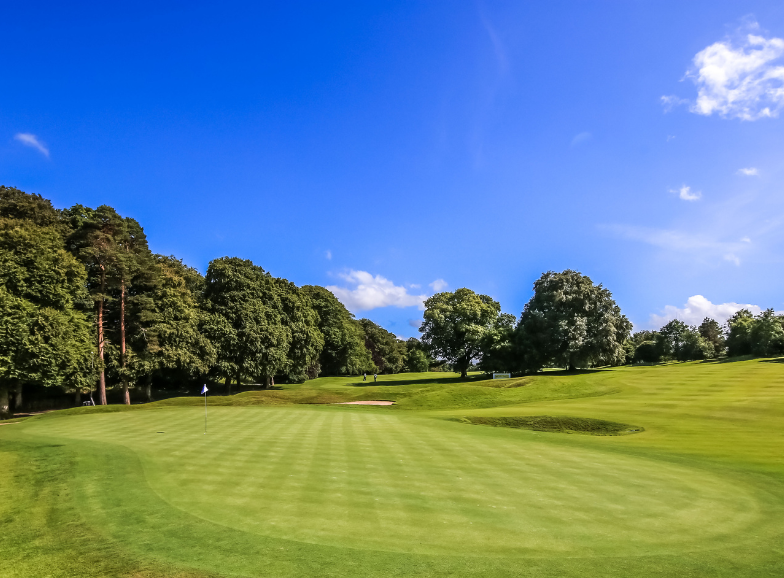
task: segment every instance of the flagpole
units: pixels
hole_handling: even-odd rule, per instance
[[[205,412],[205,426],[204,433],[206,436],[207,430],[207,411],[206,394],[207,392],[206,385],[205,383],[204,390]]]

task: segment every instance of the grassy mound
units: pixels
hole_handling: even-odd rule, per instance
[[[484,425],[540,431],[564,433],[572,433],[603,436],[612,435],[626,435],[643,431],[643,427],[622,423],[590,418],[583,418],[567,416],[554,416],[543,415],[539,416],[491,417],[470,416],[460,418],[459,421],[476,425]]]

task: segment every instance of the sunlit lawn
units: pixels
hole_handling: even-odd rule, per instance
[[[784,367],[773,360],[621,368],[575,374],[552,372],[532,378],[496,382],[476,376],[466,383],[447,373],[384,375],[376,385],[353,378],[325,378],[278,390],[211,399],[207,435],[201,398],[179,399],[113,413],[94,408],[51,414],[0,427],[0,576],[765,576],[784,576]],[[455,421],[465,417],[546,416],[592,418],[639,426],[646,431],[619,436],[593,436],[474,425]],[[389,408],[330,405],[356,399],[396,400]]]

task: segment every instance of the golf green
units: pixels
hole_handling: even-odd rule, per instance
[[[440,383],[430,375],[390,378],[362,391],[365,398],[401,399],[399,407],[292,405],[209,408],[208,434],[204,434],[204,408],[160,404],[133,411],[52,415],[0,427],[0,576],[75,575],[161,576],[406,576],[518,575],[523,576],[780,576],[784,571],[784,465],[782,459],[784,367],[755,360],[730,364],[684,364],[646,368],[623,368],[575,375],[554,374],[507,384],[487,381]],[[459,423],[454,416],[564,415],[639,424],[646,431],[624,436],[573,435]],[[341,382],[318,380],[291,390],[326,388],[356,397],[357,384],[347,378]],[[435,409],[431,402],[435,395],[451,399],[452,408]],[[470,388],[482,389],[479,408],[470,408]],[[68,560],[67,551],[88,562],[89,569]],[[487,393],[495,396],[499,406],[487,407]]]

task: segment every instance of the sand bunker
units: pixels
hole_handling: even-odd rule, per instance
[[[387,406],[392,405],[396,402],[385,400],[375,400],[371,401],[363,401],[341,402],[335,404],[348,405],[372,405]]]

